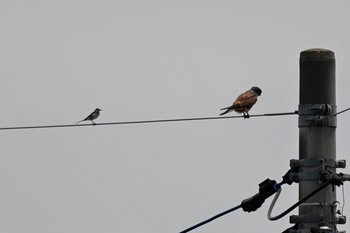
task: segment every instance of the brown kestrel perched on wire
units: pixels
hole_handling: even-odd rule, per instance
[[[238,96],[231,106],[220,109],[223,110],[227,110],[219,115],[223,115],[229,112],[234,111],[238,112],[239,113],[243,113],[243,117],[245,118],[249,118],[250,117],[248,113],[248,112],[257,101],[257,97],[261,95],[262,91],[259,87],[252,87],[251,89],[245,92]]]

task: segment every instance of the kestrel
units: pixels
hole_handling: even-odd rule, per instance
[[[96,124],[93,120],[97,118],[100,114],[100,111],[102,111],[102,109],[96,108],[91,114],[84,119],[80,121],[77,122],[76,124],[77,124],[83,121],[87,121],[89,120],[94,124],[92,125],[96,125]]]
[[[220,109],[223,110],[227,110],[219,115],[223,115],[234,110],[235,111],[239,113],[243,113],[243,117],[245,118],[249,118],[250,117],[248,113],[248,112],[257,101],[257,97],[261,95],[262,91],[259,87],[254,87],[238,96],[231,106]]]

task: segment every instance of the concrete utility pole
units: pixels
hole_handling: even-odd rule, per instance
[[[345,167],[345,163],[336,161],[336,116],[331,117],[331,115],[336,113],[336,92],[335,69],[335,57],[333,51],[322,49],[311,49],[300,52],[300,91],[299,114],[299,160],[291,162],[291,166],[299,169],[298,177],[299,183],[299,199],[304,197],[320,185],[323,173],[327,170],[335,173],[336,167]],[[299,215],[290,216],[290,222],[297,224],[297,230],[291,232],[303,233],[322,232],[337,232],[336,224],[340,221],[336,216],[336,193],[332,185],[328,186],[299,206]]]

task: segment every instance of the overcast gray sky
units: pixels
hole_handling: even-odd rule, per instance
[[[302,50],[318,47],[335,51],[337,71],[337,103],[339,111],[349,107],[350,62],[349,1],[198,1],[148,1],[66,0],[48,1],[0,0],[0,68],[1,127],[55,124],[72,124],[82,119],[98,107],[104,109],[96,122],[107,122],[217,116],[220,108],[230,105],[236,96],[254,85],[264,90],[251,114],[295,111],[299,106],[299,55]],[[289,168],[289,159],[298,158],[298,138],[297,115],[291,116],[152,124],[1,131],[0,176],[0,233],[109,233],[113,232],[132,233],[177,232],[234,206],[258,191],[258,184],[266,178],[279,180]],[[239,210],[194,231],[200,233],[256,232],[261,228],[268,232],[281,232],[290,226],[288,217],[271,223],[266,216],[270,200],[260,209],[249,214]],[[337,159],[349,159],[350,146],[349,141],[350,115],[345,113],[338,116],[337,143]],[[297,201],[298,185],[285,186],[274,213],[279,213]],[[338,229],[350,231],[349,224]],[[345,215],[349,216],[350,212],[346,206]],[[348,194],[345,199],[350,203]]]

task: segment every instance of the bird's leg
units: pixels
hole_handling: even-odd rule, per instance
[[[243,113],[244,115],[244,117],[243,115],[244,119],[248,119],[250,117],[249,113],[245,113],[247,114]]]
[[[96,125],[96,124],[92,119],[91,121],[94,126]]]

